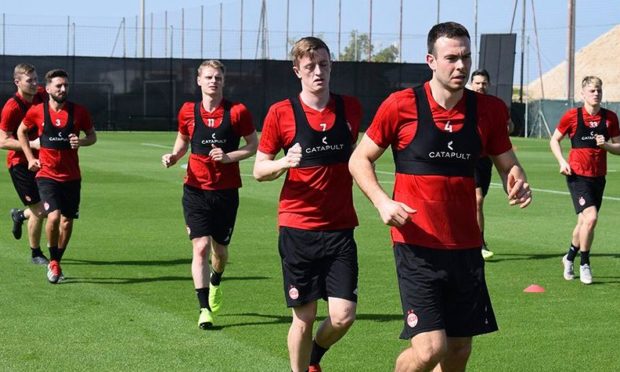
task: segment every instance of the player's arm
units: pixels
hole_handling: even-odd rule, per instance
[[[524,170],[519,163],[517,158],[512,149],[498,155],[491,157],[501,178],[508,197],[509,203],[511,205],[519,205],[521,209],[526,207],[532,202],[532,193]]]
[[[4,149],[9,150],[21,151],[21,146],[18,140],[14,139],[11,135],[12,134],[11,132],[7,132],[1,129],[0,130],[0,148]]]
[[[597,145],[602,149],[606,150],[606,151],[615,155],[620,155],[620,136],[614,137],[611,138],[610,141],[605,141],[605,139],[603,135],[597,135],[595,139],[596,139]]]
[[[410,220],[410,213],[415,213],[415,210],[403,203],[392,200],[379,184],[374,167],[374,163],[384,153],[385,149],[379,146],[365,134],[362,139],[353,152],[349,161],[349,170],[358,185],[362,191],[369,199],[378,211],[383,222],[388,225],[395,226],[402,226]]]
[[[163,166],[167,168],[175,164],[184,156],[188,149],[190,140],[190,137],[179,132],[178,131],[177,137],[173,146],[172,152],[162,155],[161,161]]]
[[[8,150],[22,151],[22,148],[20,142],[12,136],[12,132],[7,132],[1,129],[0,130],[0,148]],[[31,149],[39,150],[40,146],[39,139],[29,140]]]
[[[217,147],[213,147],[209,154],[214,161],[218,161],[222,163],[229,163],[238,162],[249,157],[253,156],[256,152],[258,145],[258,137],[256,131],[251,134],[243,137],[246,143],[246,145],[228,153],[224,153],[222,149]]]
[[[267,154],[257,150],[253,173],[255,179],[261,182],[274,180],[278,178],[290,168],[298,167],[300,163],[302,155],[302,150],[300,145],[297,143],[287,150],[286,155],[276,160],[275,158],[275,154]]]
[[[35,158],[29,141],[28,134],[29,128],[22,122],[19,126],[17,130],[17,136],[22,150],[28,161],[28,169],[32,171],[37,171],[41,168],[39,160]]]
[[[73,149],[77,149],[77,148],[86,146],[90,146],[96,143],[97,139],[96,131],[93,127],[89,129],[84,131],[85,135],[84,137],[80,138],[78,135],[74,134],[69,135],[70,144]]]
[[[554,156],[558,162],[560,169],[560,173],[566,175],[571,175],[571,171],[570,166],[564,157],[562,151],[560,143],[564,136],[560,131],[556,129],[551,137],[549,145]]]

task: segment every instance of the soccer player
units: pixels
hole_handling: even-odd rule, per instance
[[[410,340],[410,346],[396,359],[396,371],[429,371],[437,367],[444,371],[464,371],[471,352],[473,336],[498,330],[484,276],[484,261],[481,255],[482,240],[476,217],[474,169],[479,155],[484,152],[491,157],[504,183],[510,204],[525,207],[531,203],[531,193],[525,174],[513,152],[505,127],[508,117],[506,106],[496,97],[478,94],[465,88],[471,64],[470,39],[468,31],[459,23],[447,22],[433,26],[428,33],[426,62],[433,72],[431,80],[419,87],[394,92],[381,104],[371,125],[351,156],[349,168],[356,182],[377,209],[383,222],[390,225],[405,326],[400,337]],[[388,147],[392,147],[396,169],[393,198],[384,191],[377,180],[373,165]]]
[[[55,69],[47,72],[45,76],[48,99],[32,107],[27,113],[17,131],[19,142],[28,161],[28,170],[37,172],[36,179],[47,220],[45,228],[50,254],[50,261],[47,272],[48,281],[54,285],[64,279],[60,263],[68,245],[73,229],[74,219],[79,218],[79,210],[81,187],[81,174],[79,166],[78,151],[80,147],[93,145],[97,139],[91,117],[85,107],[67,100],[69,89],[69,76],[63,69]],[[32,129],[37,129],[40,140],[40,150],[37,158],[30,146],[28,132]],[[80,132],[84,132],[85,136],[80,138]]]
[[[44,218],[38,190],[35,178],[35,172],[28,170],[28,162],[16,137],[16,130],[30,107],[34,104],[40,103],[47,98],[44,92],[40,92],[37,85],[38,81],[37,74],[34,66],[26,63],[21,63],[15,66],[13,76],[17,91],[14,96],[8,99],[3,108],[0,120],[0,147],[7,150],[7,164],[13,183],[18,195],[25,207],[23,210],[17,209],[11,209],[11,216],[13,223],[12,233],[16,239],[20,239],[22,235],[22,225],[24,221],[28,220],[27,226],[29,243],[31,248],[31,260],[33,264],[47,265],[49,262],[41,250],[40,246],[42,223]],[[30,144],[34,151],[35,156],[37,156],[38,142],[36,134],[33,130],[29,135]]]
[[[562,117],[550,140],[551,150],[559,164],[561,174],[565,175],[577,217],[577,222],[573,231],[569,250],[562,258],[564,280],[574,280],[574,271],[573,266],[576,255],[580,252],[580,281],[585,284],[591,284],[593,279],[590,264],[590,252],[606,183],[607,161],[607,152],[620,155],[620,131],[617,114],[601,107],[603,93],[601,79],[595,76],[583,77],[581,94],[584,102],[582,107],[569,109]],[[567,162],[563,156],[560,143],[567,134],[570,138],[571,148]]]
[[[196,81],[201,91],[201,100],[197,102],[186,102],[178,113],[178,133],[172,151],[162,156],[162,164],[167,168],[177,163],[185,155],[191,143],[191,148],[184,185],[182,202],[186,226],[193,250],[191,270],[200,309],[198,324],[201,329],[211,328],[214,323],[214,316],[220,311],[223,299],[220,284],[228,258],[228,247],[233,233],[239,202],[238,189],[242,186],[238,162],[255,154],[258,140],[250,112],[243,104],[226,100],[222,95],[225,82],[225,67],[219,60],[206,60],[198,68]],[[245,142],[244,147],[239,147],[241,136]],[[209,257],[211,258],[212,271],[209,266]]]
[[[477,219],[481,232],[483,245],[482,246],[482,255],[485,260],[491,259],[495,254],[488,248],[484,235],[485,221],[483,208],[484,204],[484,200],[488,192],[491,180],[492,166],[492,160],[487,156],[481,156],[478,160],[475,170],[474,177],[476,184],[476,197]],[[484,69],[478,69],[473,72],[471,76],[471,89],[482,94],[488,94],[488,90],[490,83],[490,78],[488,72]],[[513,128],[512,120],[509,117],[507,126],[509,134]]]
[[[273,104],[266,116],[254,167],[254,177],[260,181],[272,181],[286,173],[280,197],[278,214],[279,236],[279,250],[282,265],[284,293],[288,307],[292,308],[293,319],[288,334],[288,346],[291,370],[296,371],[320,371],[320,360],[327,350],[344,336],[354,321],[356,311],[358,267],[354,229],[358,223],[352,197],[352,179],[347,169],[348,160],[356,141],[362,115],[360,103],[356,98],[332,94],[329,88],[331,69],[330,53],[327,45],[319,38],[305,37],[296,42],[292,49],[293,70],[302,85],[300,94]],[[328,316],[319,326],[313,341],[313,326],[317,313],[317,301],[322,298],[328,302]],[[276,155],[283,149],[285,155],[276,160]]]

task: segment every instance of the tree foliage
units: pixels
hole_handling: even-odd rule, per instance
[[[370,39],[368,33],[358,33],[357,30],[353,30],[350,35],[349,43],[344,49],[344,50],[339,56],[339,61],[368,61],[369,53],[371,57],[370,60],[374,62],[394,62],[398,59],[399,50],[397,46],[391,45],[378,51],[375,55],[374,51],[376,47],[370,43]]]

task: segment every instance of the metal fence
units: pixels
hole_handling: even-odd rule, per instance
[[[0,83],[0,99],[4,102],[16,91],[12,79],[12,72],[15,65],[22,62],[34,64],[41,80],[47,70],[63,67],[69,73],[71,90],[68,98],[85,106],[91,111],[97,130],[177,130],[177,113],[183,102],[200,100],[200,92],[196,82],[196,70],[202,61],[198,59],[181,59],[161,58],[147,59],[125,58],[14,56],[0,56],[0,71],[4,71],[4,78]],[[331,88],[333,92],[355,96],[360,99],[364,112],[362,129],[369,124],[380,103],[393,91],[417,85],[431,78],[431,72],[426,64],[335,62],[332,69]],[[300,90],[300,83],[293,73],[291,61],[249,60],[223,60],[227,71],[226,77],[225,96],[232,100],[243,102],[252,113],[255,126],[262,129],[262,121],[270,104],[297,94]]]
[[[553,134],[561,118],[568,109],[572,108],[567,100],[540,100],[530,102],[527,104],[517,105],[513,103],[513,106],[519,113],[513,115],[513,121],[515,117],[520,117],[525,120],[517,126],[518,129],[513,134],[527,137],[548,138]],[[620,102],[604,102],[601,106],[617,113],[620,109]],[[574,105],[579,106],[579,101]]]

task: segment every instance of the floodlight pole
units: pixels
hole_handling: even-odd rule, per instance
[[[523,101],[523,92],[524,70],[524,60],[525,38],[526,12],[526,0],[522,0],[522,18],[521,41],[521,68],[520,81],[519,98],[519,102],[522,103]]]
[[[568,68],[567,69],[567,98],[569,107],[572,107],[574,103],[574,77],[575,73],[574,68],[575,46],[575,0],[568,0],[568,36],[567,59]]]
[[[145,56],[145,0],[140,0],[140,43],[141,41],[140,48],[140,58],[144,58]]]

